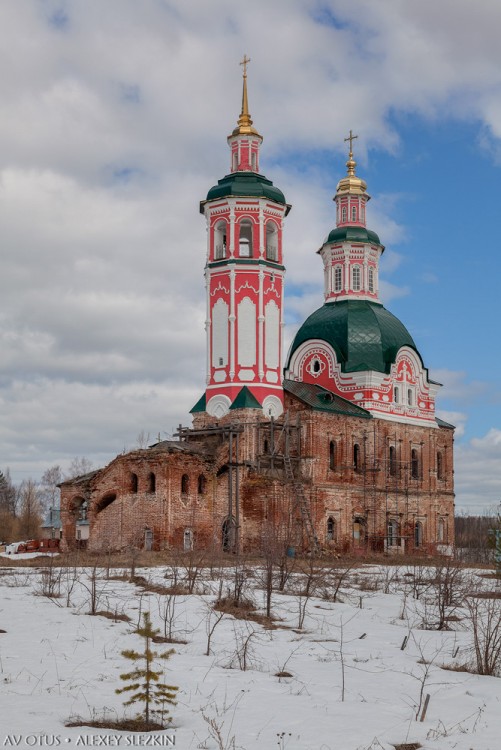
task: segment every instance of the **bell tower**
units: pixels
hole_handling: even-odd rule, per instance
[[[259,172],[260,149],[263,139],[254,126],[249,113],[247,87],[247,66],[250,60],[244,55],[242,103],[237,125],[227,139],[230,150],[230,172],[210,189],[199,209],[207,221],[207,257],[205,271],[207,302],[206,326],[207,344],[207,382],[205,396],[192,411],[205,411],[213,417],[221,418],[232,408],[260,408],[267,417],[278,417],[283,411],[282,371],[283,351],[282,335],[283,317],[284,274],[282,238],[284,218],[290,209],[282,192]]]

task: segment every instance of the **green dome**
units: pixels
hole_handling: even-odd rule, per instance
[[[324,243],[348,241],[368,243],[381,245],[380,239],[376,233],[361,226],[346,226],[344,227],[339,227],[332,230],[327,237]]]
[[[272,182],[263,176],[253,172],[236,172],[226,176],[217,182],[219,183],[210,189],[207,195],[207,201],[233,196],[258,197],[265,197],[278,203],[286,205],[286,200],[284,195],[281,190],[274,186]]]
[[[331,345],[335,352],[343,372],[351,372],[373,370],[388,374],[391,366],[395,361],[398,350],[403,346],[409,346],[419,353],[411,336],[403,324],[380,304],[364,300],[346,300],[325,304],[308,317],[297,333],[291,347],[287,367],[289,367],[292,356],[301,344],[312,339],[320,339]]]

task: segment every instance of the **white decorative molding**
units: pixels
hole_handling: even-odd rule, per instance
[[[283,412],[283,405],[281,400],[276,396],[267,396],[264,400],[262,406],[263,412],[266,417],[272,418],[278,418]]]
[[[278,373],[275,371],[267,371],[266,374],[266,378],[267,382],[275,383],[278,382]]]
[[[250,369],[241,369],[238,373],[238,379],[241,381],[247,381],[245,382],[253,381],[255,378],[255,374],[254,370]]]
[[[220,367],[228,364],[228,304],[221,299],[214,304],[212,311],[212,367]]]
[[[211,416],[215,417],[220,418],[226,415],[229,411],[231,404],[230,399],[226,396],[222,394],[218,394],[210,399],[207,404],[206,409],[207,413]]]
[[[239,302],[237,315],[238,317],[238,365],[244,367],[252,367],[256,365],[256,304],[248,297],[246,297]]]
[[[223,370],[217,370],[215,371],[213,376],[214,382],[219,383],[224,382],[226,379],[226,372],[223,368]]]
[[[280,311],[275,302],[272,300],[265,305],[265,366],[271,369],[277,369],[279,365],[280,321]]]

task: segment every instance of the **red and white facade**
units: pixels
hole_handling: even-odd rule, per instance
[[[283,412],[282,370],[283,366],[283,320],[284,276],[282,239],[284,218],[290,207],[263,195],[248,195],[244,182],[239,185],[238,174],[259,174],[259,154],[262,138],[253,127],[247,109],[246,78],[244,74],[244,96],[239,125],[228,138],[231,154],[231,174],[237,178],[232,184],[232,194],[203,202],[202,207],[207,223],[207,261],[205,273],[207,300],[206,332],[207,336],[207,367],[206,412],[213,417],[223,417],[245,385],[262,407],[265,415],[276,417]]]
[[[419,354],[412,346],[401,346],[396,354],[389,373],[371,369],[370,365],[351,372],[344,372],[333,347],[324,338],[310,338],[293,349],[285,374],[286,379],[319,385],[368,410],[373,416],[399,422],[436,428],[435,398],[441,385],[430,380]],[[324,295],[326,307],[352,300],[371,302],[381,306],[379,295],[379,260],[384,250],[376,234],[366,229],[366,205],[370,198],[366,191],[366,182],[355,175],[355,163],[351,149],[347,164],[348,174],[338,184],[334,200],[336,204],[336,226],[318,252],[324,263]],[[371,340],[368,336],[367,349],[377,343],[377,339]]]

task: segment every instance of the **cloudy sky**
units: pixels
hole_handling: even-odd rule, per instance
[[[322,304],[323,266],[315,252],[335,223],[332,197],[347,160],[344,139],[350,128],[359,135],[355,149],[359,174],[366,179],[371,196],[367,220],[386,246],[381,268],[383,303],[408,326],[433,377],[445,384],[439,401],[440,415],[456,424],[456,483],[458,508],[479,511],[501,501],[501,415],[499,307],[501,273],[498,194],[501,177],[501,3],[497,0],[383,0],[253,0],[105,0],[3,0],[0,13],[0,470],[9,467],[14,481],[38,477],[54,463],[66,468],[75,456],[86,456],[97,467],[136,443],[141,430],[153,439],[171,434],[178,423],[190,424],[188,412],[204,390],[204,263],[206,231],[197,206],[212,185],[229,171],[228,136],[240,112],[242,55],[249,54],[249,101],[254,123],[264,137],[260,166],[293,204],[286,231],[288,341],[303,318]]]

